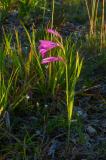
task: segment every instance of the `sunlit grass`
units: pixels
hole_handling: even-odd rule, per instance
[[[10,33],[4,29],[2,29],[2,37],[0,45],[0,130],[1,152],[4,159],[9,157],[13,159],[32,159],[36,158],[41,159],[45,154],[48,148],[48,144],[52,144],[52,140],[57,139],[53,136],[60,137],[66,142],[66,137],[68,137],[68,143],[65,143],[64,149],[71,146],[71,137],[76,131],[78,134],[77,144],[85,144],[86,140],[83,121],[80,120],[79,116],[74,113],[75,99],[79,94],[83,95],[83,85],[87,88],[94,86],[94,81],[92,80],[91,75],[96,69],[104,69],[101,71],[105,72],[105,64],[106,58],[105,53],[106,41],[105,13],[105,4],[103,0],[101,4],[96,0],[89,4],[87,0],[82,1],[78,0],[73,0],[61,1],[61,6],[57,1],[37,0],[33,0],[29,1],[25,0],[18,2],[14,0],[2,0],[0,3],[1,16],[0,18],[4,20],[8,14],[12,12],[12,8],[18,11],[18,19],[21,19],[20,24],[23,29],[24,34],[21,35],[21,32],[15,27],[12,33]],[[52,29],[68,20],[70,22],[74,19],[76,23],[77,21],[86,23],[89,18],[89,30],[84,36],[80,38],[75,43],[70,33],[66,38],[64,32],[60,40],[53,35],[51,36],[47,31],[48,27],[52,28]],[[59,48],[55,48],[47,54],[47,57],[52,56],[63,57],[65,59],[64,63],[61,61],[52,63],[45,65],[42,64],[42,58],[38,47],[40,39],[55,41],[63,46]],[[42,17],[40,22],[42,25],[37,28],[37,26],[33,24],[28,27],[24,24],[29,24],[32,13]],[[79,86],[81,91],[76,92],[78,78],[80,80],[80,71],[82,80]],[[71,14],[65,17],[68,12],[68,8],[65,6],[72,7]],[[46,18],[50,19],[45,22]],[[82,8],[84,12],[80,12]],[[56,25],[56,17],[58,20]],[[82,67],[84,72],[81,72]],[[98,12],[101,7],[100,13]],[[59,15],[61,19],[58,19]],[[62,15],[59,14],[61,11]],[[88,13],[88,19],[87,16],[87,11]],[[68,129],[68,135],[67,132],[67,127]],[[33,122],[33,127],[31,126]]]

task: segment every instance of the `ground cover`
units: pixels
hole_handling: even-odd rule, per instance
[[[51,1],[51,2],[44,0],[39,1],[35,0],[27,1],[29,0],[14,1],[9,0],[1,1],[0,2],[0,31],[1,35],[0,44],[0,160],[50,160],[80,160],[84,159],[91,160],[105,160],[106,156],[106,139],[105,137],[106,129],[106,64],[105,19],[104,15],[105,11],[105,5],[104,1],[100,1],[98,5],[96,1],[86,1],[81,0]],[[40,54],[39,45],[40,44],[39,40],[50,40],[54,42],[54,45],[59,44],[59,46],[50,51],[47,55],[57,58],[58,56],[66,59],[65,63],[69,71],[65,70],[64,64],[61,60],[56,62],[50,63],[45,65],[41,64],[45,58]],[[69,94],[69,101],[72,104],[73,114],[71,118],[71,126],[67,118],[67,113],[70,117],[70,111],[66,98]],[[75,70],[75,66],[78,66],[83,58],[83,63],[80,76],[76,84],[77,71]],[[47,28],[53,28],[60,33],[55,32],[56,37],[47,32]],[[68,82],[69,84],[70,90],[66,90],[67,82],[65,76],[67,72],[70,78]],[[63,45],[64,49],[60,46],[61,43]],[[89,16],[88,10],[92,14]],[[65,55],[62,54],[65,49]],[[45,44],[41,44],[40,48]]]

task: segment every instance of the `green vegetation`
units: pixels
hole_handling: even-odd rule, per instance
[[[0,30],[1,34],[0,43],[0,160],[10,159],[17,160],[23,160],[64,159],[70,159],[70,154],[73,159],[104,159],[105,155],[105,149],[104,136],[105,130],[103,125],[105,122],[106,87],[105,83],[106,79],[106,31],[105,16],[106,4],[104,0],[59,0],[58,2],[54,0],[51,1],[47,0],[0,0]]]

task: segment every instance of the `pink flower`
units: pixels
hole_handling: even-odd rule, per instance
[[[47,40],[40,40],[39,51],[41,54],[43,59],[45,57],[47,52],[54,48],[58,47],[59,45],[60,44]]]
[[[60,38],[62,38],[60,34],[55,30],[51,29],[47,29],[47,32],[52,34]]]
[[[42,57],[43,58],[41,63],[44,64],[51,63],[49,62],[63,61],[65,63],[64,59],[63,58],[58,56],[59,57],[51,57],[53,56],[45,58],[46,57],[46,53],[54,48],[58,47],[62,48],[61,44],[57,43],[58,42],[54,42],[47,40],[40,40],[39,51],[41,53]],[[47,29],[47,32],[52,34],[60,38],[62,38],[60,34],[56,31],[52,29]]]
[[[65,60],[61,57],[47,57],[49,58],[44,58],[41,63],[44,64],[45,64],[52,62],[59,61],[63,61]]]

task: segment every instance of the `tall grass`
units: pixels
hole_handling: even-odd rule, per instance
[[[15,36],[16,40],[14,44],[13,41],[12,37],[5,34],[5,31],[4,34],[4,52],[2,49],[0,56],[1,56],[0,61],[0,81],[1,95],[0,100],[1,98],[0,104],[1,108],[2,106],[5,111],[6,109],[7,111],[8,107],[12,109],[16,108],[21,102],[25,100],[27,93],[28,95],[31,88],[31,84],[36,75],[37,74],[33,74],[34,70],[32,69],[33,67],[32,63],[33,55],[34,50],[33,52],[34,46],[32,49],[32,43],[30,47],[30,51],[27,58],[23,52],[22,47],[22,46],[21,42],[20,42],[17,30],[15,30]]]
[[[55,96],[57,91],[60,86],[61,90],[65,90],[66,92],[66,100],[68,123],[68,143],[69,145],[70,137],[70,125],[72,121],[72,116],[74,105],[75,90],[76,84],[80,74],[82,66],[82,59],[80,59],[78,52],[76,48],[75,44],[72,43],[71,38],[72,37],[66,38],[64,41],[62,38],[58,39],[57,37],[53,36],[49,36],[47,32],[43,35],[44,34],[40,35],[37,34],[35,29],[33,28],[31,33],[27,30],[25,26],[23,25],[24,30],[26,35],[26,39],[28,46],[28,50],[27,54],[25,54],[23,49],[23,45],[20,40],[18,31],[15,28],[14,33],[14,37],[10,36],[12,35],[7,35],[4,30],[4,51],[1,50],[0,67],[0,89],[1,87],[0,96],[0,113],[4,110],[13,109],[20,106],[20,103],[24,103],[25,101],[26,95],[33,91],[33,90],[37,90],[40,94],[41,96],[45,97],[49,95],[53,97]],[[41,57],[38,51],[38,45],[36,42],[36,35],[38,40],[40,36],[41,36],[45,39],[49,39],[50,37],[50,40],[55,41],[61,45],[61,47],[59,48],[54,49],[54,51],[49,53],[48,52],[49,56],[53,55],[61,56],[65,59],[65,63],[60,62],[47,65],[48,66],[43,66],[41,63]],[[55,1],[53,0],[52,3],[52,7],[51,23],[50,25],[52,29],[54,25],[54,13]],[[26,1],[21,1],[22,3],[29,4],[29,1],[24,0]],[[12,38],[16,39],[14,40],[14,42]]]
[[[72,117],[74,105],[75,90],[76,84],[78,80],[81,70],[83,61],[84,60],[80,59],[79,54],[75,49],[75,46],[71,46],[71,49],[69,43],[68,44],[68,40],[66,43],[66,47],[64,47],[64,56],[66,61],[65,70],[65,75],[66,79],[65,77],[66,83],[66,100],[67,104],[68,120],[68,145],[70,141],[70,126],[72,121]]]
[[[99,0],[91,0],[91,5],[88,0],[85,0],[86,5],[88,13],[89,20],[90,24],[90,36],[94,34],[95,34],[97,27],[97,20],[98,6]]]
[[[14,109],[19,106],[20,106],[20,103],[24,102],[26,98],[26,94],[27,95],[34,90],[36,90],[44,97],[48,96],[49,95],[54,97],[58,91],[58,88],[61,87],[61,91],[66,89],[67,114],[68,112],[68,142],[69,144],[70,134],[70,124],[72,119],[72,115],[74,104],[75,89],[77,81],[79,77],[82,65],[82,61],[79,56],[78,52],[77,52],[75,44],[72,43],[71,38],[71,37],[68,38],[64,41],[57,38],[53,36],[51,40],[56,41],[61,44],[62,48],[57,48],[52,52],[47,54],[61,56],[65,59],[65,64],[61,62],[55,63],[52,64],[51,73],[51,80],[50,82],[49,75],[49,65],[44,67],[41,63],[41,57],[37,49],[37,44],[35,43],[36,39],[36,31],[33,29],[32,33],[30,34],[27,29],[23,26],[25,31],[28,45],[29,47],[28,52],[26,55],[23,51],[21,42],[19,39],[18,31],[16,29],[14,30],[15,34],[15,42],[12,41],[12,37],[5,34],[5,31],[4,34],[4,41],[5,43],[4,48],[4,52],[2,52],[0,60],[0,70],[1,75],[0,76],[1,88],[0,107],[1,105],[0,111],[2,112],[4,110],[8,110],[8,106],[10,109]],[[46,39],[49,38],[51,39],[51,35],[50,37],[47,32],[44,35]]]
[[[105,2],[106,1],[102,0],[102,16],[101,29],[101,49],[102,47],[102,46],[106,45],[106,40],[104,39],[106,39],[105,26]]]
[[[63,83],[65,82],[64,86],[65,84],[66,98],[66,102],[68,117],[68,143],[69,145],[70,135],[70,125],[72,120],[72,116],[74,104],[75,89],[77,81],[79,77],[81,70],[82,66],[82,62],[83,62],[80,58],[78,52],[76,54],[75,48],[71,46],[70,45],[70,41],[67,41],[66,39],[65,46],[62,39],[62,36],[61,39],[59,34],[59,37],[57,36],[55,34],[55,31],[52,30],[53,34],[55,35],[54,38],[54,39],[52,38],[53,41],[49,41],[51,44],[55,42],[55,44],[58,43],[59,49],[55,54],[55,50],[53,53],[47,53],[49,54],[49,58],[56,57],[61,57],[62,59],[59,63],[58,61],[56,65],[55,62],[52,66],[51,74],[53,77],[51,76],[51,84],[55,84],[53,86],[53,90],[55,85],[56,88],[57,84],[57,81],[62,87],[62,81]],[[45,45],[47,45],[46,47],[50,47],[46,44],[45,40],[41,43],[45,43],[44,44],[40,44],[40,51],[42,55],[42,50]],[[51,60],[48,65],[51,67]],[[45,62],[46,59],[47,58],[43,58]],[[58,66],[58,71],[57,68],[55,66]],[[62,79],[63,79],[63,81],[59,80]],[[55,95],[55,92],[52,93]],[[60,49],[60,53],[59,51]],[[50,83],[49,84],[50,86]]]
[[[90,5],[88,0],[85,0],[86,5],[88,13],[89,20],[90,26],[90,36],[91,38],[96,37],[96,40],[97,38],[100,44],[101,48],[101,49],[105,46],[106,46],[105,40],[106,36],[105,29],[105,20],[104,22],[105,16],[105,4],[104,0],[101,1],[97,0],[91,0],[91,4]],[[101,20],[99,17],[99,13],[100,15],[99,10],[101,7]]]

